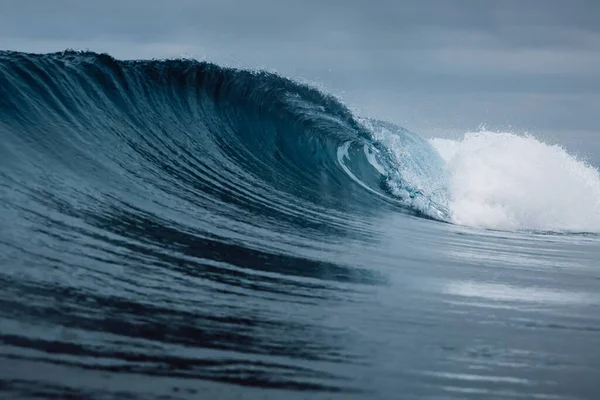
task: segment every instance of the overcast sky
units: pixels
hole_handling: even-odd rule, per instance
[[[58,51],[70,48],[107,52],[118,58],[155,58],[185,56],[240,67],[263,68],[309,82],[338,95],[359,113],[397,122],[426,136],[475,129],[482,123],[493,129],[505,128],[542,133],[586,150],[588,146],[600,150],[600,0],[428,0],[422,1],[385,0],[373,1],[345,0],[223,0],[219,1],[183,0],[160,1],[156,0],[0,0],[0,49],[40,52]]]

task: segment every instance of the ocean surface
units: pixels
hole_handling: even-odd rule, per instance
[[[289,79],[265,72],[230,69],[192,60],[118,61],[105,54],[69,51],[43,55],[0,51],[0,399],[175,399],[202,398],[423,399],[600,399],[600,175],[596,165],[532,136],[506,132],[472,132],[457,140],[426,138],[396,125],[356,115],[335,97]]]

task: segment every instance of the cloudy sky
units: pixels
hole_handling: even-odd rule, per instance
[[[397,122],[426,136],[443,135],[475,129],[482,124],[494,129],[534,132],[587,154],[600,150],[600,0],[423,0],[419,1],[389,0],[309,0],[297,1],[273,0],[102,0],[0,0],[0,49],[40,52],[58,51],[70,48],[107,52],[118,58],[156,58],[184,56],[240,67],[262,68],[311,83],[336,94],[359,113]]]

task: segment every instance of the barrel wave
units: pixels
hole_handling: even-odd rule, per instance
[[[151,61],[118,61],[105,54],[65,52],[41,56],[3,52],[0,96],[4,138],[2,159],[18,164],[21,173],[41,176],[32,169],[54,175],[68,185],[67,177],[87,183],[103,182],[97,193],[113,193],[118,199],[124,190],[149,200],[158,196],[172,197],[203,209],[218,209],[221,203],[236,210],[268,215],[281,222],[293,220],[295,215],[306,215],[306,207],[319,214],[317,219],[349,209],[368,211],[368,203],[377,202],[403,204],[406,212],[415,204],[414,211],[434,217],[441,217],[445,211],[443,202],[431,194],[441,189],[427,184],[439,179],[440,158],[426,141],[407,131],[381,121],[360,121],[338,100],[315,89],[269,73],[229,69],[190,60]],[[405,157],[395,157],[375,136],[374,132],[386,130],[388,136],[404,142]]]

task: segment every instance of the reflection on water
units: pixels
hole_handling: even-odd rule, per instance
[[[573,305],[579,305],[600,304],[600,299],[598,295],[590,293],[564,291],[566,290],[532,287],[520,287],[512,285],[493,283],[489,283],[470,281],[458,281],[447,283],[444,292],[450,295],[486,300],[496,302],[526,302],[548,304]]]

